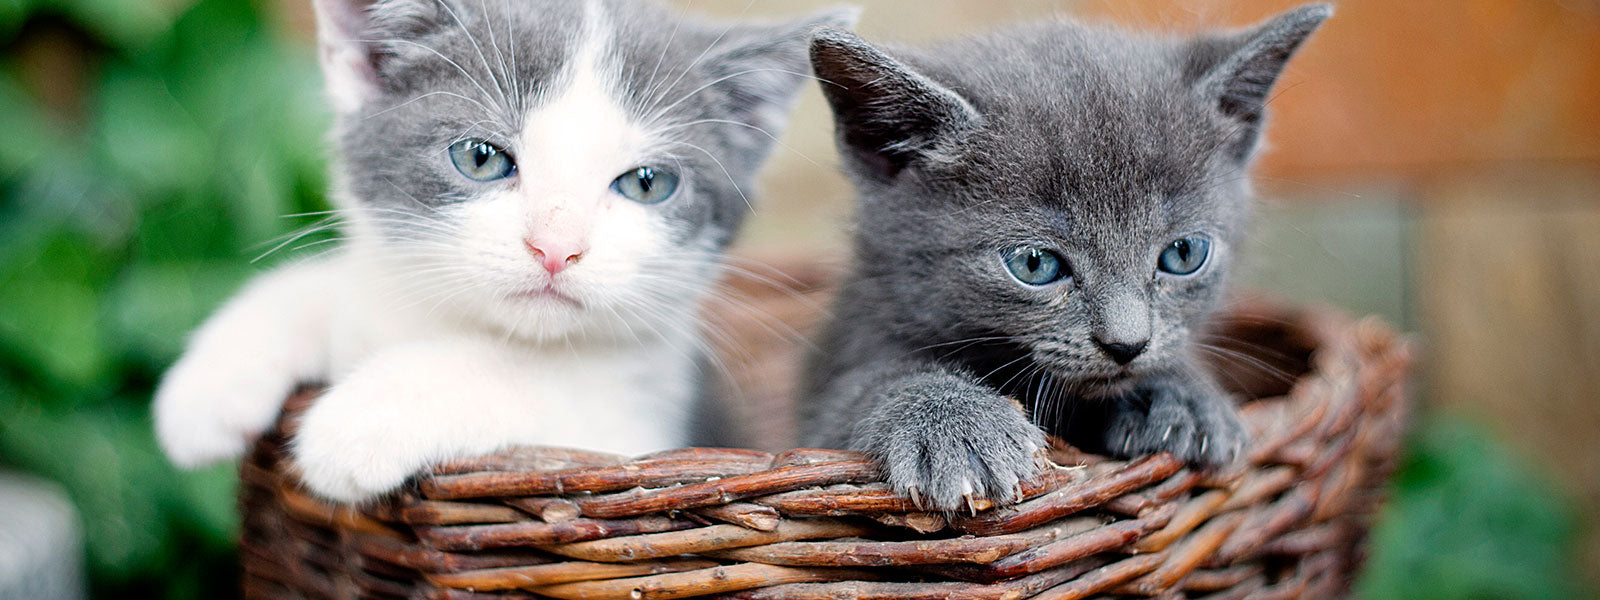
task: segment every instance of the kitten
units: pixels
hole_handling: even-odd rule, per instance
[[[1032,475],[1045,430],[1086,446],[1125,456],[1164,450],[1209,466],[1239,458],[1247,439],[1229,399],[1197,359],[1195,337],[1218,302],[1252,197],[1245,173],[1256,148],[1269,91],[1290,55],[1332,12],[1328,5],[1307,5],[1247,31],[1176,39],[1142,37],[1070,22],[1035,25],[919,50],[882,50],[845,31],[821,32],[811,45],[813,65],[835,114],[839,147],[861,197],[854,270],[843,285],[832,322],[823,333],[806,388],[806,444],[860,449],[880,460],[894,489],[937,509],[956,510],[974,495],[1012,502],[1018,482]]]
[[[720,257],[749,208],[746,191],[784,124],[788,107],[809,73],[805,45],[819,27],[849,27],[855,12],[839,9],[783,25],[716,25],[689,20],[655,3],[621,0],[316,0],[321,58],[336,117],[335,197],[347,242],[333,254],[262,275],[203,325],[159,386],[154,407],[157,434],[168,456],[185,467],[235,456],[274,422],[285,397],[304,381],[332,384],[305,414],[291,452],[310,490],[333,500],[358,501],[386,493],[435,462],[522,444],[573,446],[633,454],[687,445],[699,386],[700,339],[696,311],[718,276]]]

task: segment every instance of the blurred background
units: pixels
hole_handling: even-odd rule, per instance
[[[1269,150],[1258,171],[1263,200],[1246,279],[1274,293],[1380,316],[1414,333],[1423,357],[1415,386],[1423,409],[1357,592],[1364,598],[1581,598],[1600,585],[1600,225],[1600,0],[1349,0],[1289,67],[1273,99]],[[234,594],[232,469],[180,474],[165,463],[153,444],[147,409],[151,387],[190,330],[248,277],[298,252],[311,238],[255,261],[313,218],[284,217],[323,209],[326,112],[313,55],[309,0],[0,0],[0,393],[0,486],[21,485],[72,501],[83,542],[36,547],[84,557],[90,593],[104,597],[209,598]],[[854,0],[867,9],[860,30],[871,39],[919,42],[1055,14],[1080,15],[1174,32],[1251,23],[1294,5],[1282,0]],[[766,176],[759,211],[739,252],[755,257],[802,253],[841,261],[851,196],[837,170],[824,103],[812,89]],[[746,18],[790,16],[829,4],[831,0],[676,0],[697,13]],[[0,529],[0,540],[26,534]]]

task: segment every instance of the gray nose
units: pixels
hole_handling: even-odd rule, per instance
[[[1126,365],[1142,354],[1148,345],[1148,340],[1141,340],[1129,343],[1119,342],[1106,342],[1097,337],[1093,337],[1094,343],[1114,361],[1120,365]]]

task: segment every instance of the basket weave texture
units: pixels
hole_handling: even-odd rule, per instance
[[[957,516],[930,512],[888,490],[872,462],[846,451],[686,449],[633,458],[564,449],[526,448],[440,466],[415,486],[377,505],[358,509],[328,505],[300,491],[282,452],[293,418],[262,439],[241,469],[243,592],[249,598],[721,598],[758,600],[865,598],[1066,599],[1106,596],[1178,598],[1319,598],[1345,595],[1405,429],[1407,348],[1392,331],[1377,321],[1354,321],[1333,311],[1255,304],[1225,315],[1218,340],[1221,378],[1247,399],[1240,411],[1254,439],[1246,466],[1219,473],[1196,472],[1167,454],[1115,461],[1058,445],[1041,476],[1023,485],[1021,504],[997,508],[981,500]],[[724,327],[741,346],[726,353],[749,412],[771,414],[791,377],[796,343],[774,343],[774,324],[805,330],[821,292],[814,276],[794,280],[795,294],[750,282],[734,282],[752,316],[728,316]],[[311,401],[304,395],[289,402],[289,416]]]

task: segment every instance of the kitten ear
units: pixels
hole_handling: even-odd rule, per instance
[[[318,26],[319,57],[324,75],[326,89],[337,115],[351,114],[375,97],[381,90],[381,62],[395,50],[396,40],[409,39],[422,34],[438,21],[439,3],[435,0],[312,0]]]
[[[886,179],[894,178],[913,161],[928,156],[939,142],[982,123],[982,116],[959,94],[919,74],[850,32],[825,29],[817,34],[811,45],[812,64],[834,113],[840,144],[874,175]]]
[[[815,31],[826,28],[845,28],[854,26],[860,15],[860,8],[844,6],[827,9],[795,21],[774,25],[742,26],[718,36],[726,38],[704,62],[711,71],[710,75],[724,85],[730,98],[729,107],[737,119],[776,137],[786,125],[791,107],[801,87],[811,77],[807,56],[807,45]]]
[[[1269,94],[1287,62],[1303,43],[1333,12],[1332,5],[1319,3],[1300,6],[1241,33],[1220,37],[1199,38],[1191,44],[1187,71],[1196,81],[1196,89],[1224,115],[1246,124],[1247,138],[1242,153],[1247,155],[1254,142]]]

